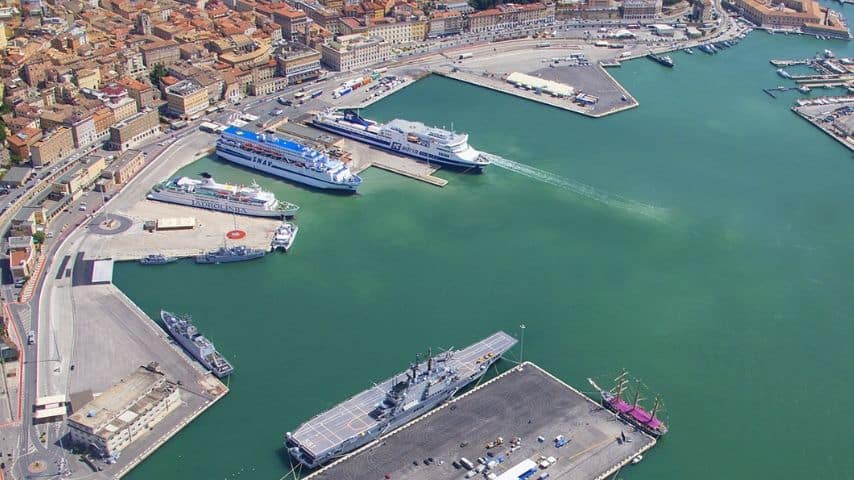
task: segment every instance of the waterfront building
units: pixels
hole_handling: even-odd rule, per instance
[[[624,0],[621,9],[623,19],[632,20],[652,19],[660,16],[662,9],[662,0]]]
[[[34,166],[47,166],[71,154],[75,150],[73,135],[71,129],[63,126],[45,134],[44,138],[35,143],[31,148],[32,162]]]
[[[391,57],[391,45],[382,38],[356,34],[352,35],[340,36],[337,41],[331,41],[323,45],[321,50],[323,63],[333,70],[338,71],[347,71],[362,68],[386,60]]]
[[[35,261],[35,250],[33,242],[33,238],[30,234],[25,236],[11,236],[8,240],[8,246],[9,266],[13,281],[17,281],[26,279],[30,277]]]
[[[511,3],[499,5],[493,8],[473,13],[468,16],[469,30],[476,33],[485,32],[511,27],[543,25],[553,23],[555,16],[555,4],[535,3],[519,5]]]
[[[109,147],[113,149],[123,151],[137,146],[148,139],[160,133],[159,116],[157,110],[149,109],[138,113],[114,125],[110,129],[110,134]]]
[[[170,86],[165,89],[167,104],[167,109],[174,115],[183,118],[188,118],[194,115],[202,112],[209,107],[209,102],[208,91],[196,82],[187,78]]]
[[[122,185],[126,183],[138,173],[147,164],[146,157],[142,151],[134,149],[128,149],[112,162],[101,173],[101,178],[109,180],[114,185]]]
[[[763,0],[735,0],[736,7],[748,20],[763,27],[799,29],[805,33],[829,36],[846,39],[851,38],[847,27],[837,12],[821,6],[817,0],[784,0],[779,5]]]
[[[260,96],[269,94],[283,90],[287,87],[288,83],[287,77],[276,77],[254,82],[250,86],[250,95]]]
[[[287,45],[279,49],[276,56],[278,75],[286,77],[288,84],[296,84],[306,80],[318,78],[321,70],[320,60],[322,55],[317,51],[297,42],[289,42]]]
[[[465,23],[462,13],[457,10],[446,10],[442,11],[437,11],[433,13],[429,21],[427,37],[434,38],[450,35],[455,35],[459,34],[463,31]]]
[[[165,375],[153,367],[141,367],[80,408],[67,419],[71,441],[75,444],[88,449],[93,453],[105,457],[115,457],[118,453],[147,432],[180,405],[179,391],[176,385],[167,379]]]
[[[407,21],[399,22],[392,18],[382,18],[382,19],[370,21],[370,25],[367,31],[368,35],[379,37],[392,44],[404,44],[424,41],[426,37],[427,27],[427,22],[422,20]]]

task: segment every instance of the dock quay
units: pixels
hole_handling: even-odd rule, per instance
[[[493,463],[488,471],[499,477],[509,471],[536,469],[534,479],[547,472],[551,478],[606,479],[656,444],[656,440],[624,423],[598,403],[533,363],[525,362],[446,403],[442,406],[364,447],[309,475],[306,480],[374,480],[380,478],[399,480],[455,480],[465,477],[467,470],[457,466],[464,457],[477,466],[479,457]],[[562,435],[569,442],[559,448],[555,439]],[[486,448],[499,437],[505,439],[501,445]],[[518,447],[511,447],[511,439],[519,437]],[[550,457],[555,460],[547,466],[541,462]]]
[[[797,105],[791,108],[793,112],[842,144],[854,152],[854,140],[851,135],[854,131],[854,97],[837,97],[832,99],[819,99],[799,100]]]

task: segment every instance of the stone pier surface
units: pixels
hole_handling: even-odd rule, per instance
[[[515,368],[334,463],[313,473],[306,480],[373,480],[379,478],[391,478],[397,480],[453,480],[464,478],[466,471],[452,465],[463,456],[476,464],[479,457],[492,460],[504,457],[503,461],[490,469],[497,477],[528,459],[539,464],[541,458],[555,457],[556,461],[546,468],[537,468],[536,478],[547,472],[551,478],[594,479],[606,478],[655,445],[656,440],[626,424],[588,397],[531,363],[524,363],[521,369]],[[498,437],[504,438],[504,444],[487,450],[486,445]],[[562,434],[569,442],[564,446],[557,448],[553,439]],[[522,438],[519,448],[511,451],[510,441],[516,437]],[[621,441],[621,434],[625,434],[627,442]]]

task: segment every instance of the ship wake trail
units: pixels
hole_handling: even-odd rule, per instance
[[[591,186],[535,167],[493,155],[488,155],[493,164],[504,169],[563,189],[605,205],[658,220],[664,220],[667,215],[667,209],[632,200],[619,195],[602,191]]]

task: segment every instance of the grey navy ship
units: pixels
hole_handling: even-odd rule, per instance
[[[161,310],[161,318],[168,332],[188,351],[200,362],[215,375],[220,378],[224,377],[232,373],[234,368],[216,349],[211,341],[199,333],[197,329],[193,324],[189,315],[177,315],[167,311]]]
[[[481,171],[492,162],[487,155],[475,149],[468,144],[468,134],[458,133],[434,127],[429,127],[422,123],[398,119],[382,124],[360,117],[353,109],[340,112],[334,110],[317,114],[313,120],[313,125],[319,128],[388,150],[410,156],[428,162],[460,168]]]
[[[250,260],[262,257],[266,255],[266,251],[259,249],[254,249],[240,245],[242,246],[227,247],[223,246],[216,250],[199,255],[195,257],[195,262],[199,264],[212,264],[229,263]]]
[[[491,365],[517,343],[516,339],[500,331],[462,350],[451,350],[435,356],[428,352],[425,360],[416,356],[416,361],[410,364],[409,369],[353,397],[306,422],[293,432],[286,433],[285,446],[290,456],[308,468],[315,468],[356,449],[432,410],[450,398],[461,389],[482,377]]]
[[[252,186],[242,186],[218,183],[209,175],[202,173],[202,179],[198,180],[187,177],[178,177],[166,182],[156,185],[147,195],[148,199],[212,210],[257,217],[289,218],[294,216],[299,208],[297,205],[277,200],[272,192],[266,191],[253,182]]]

